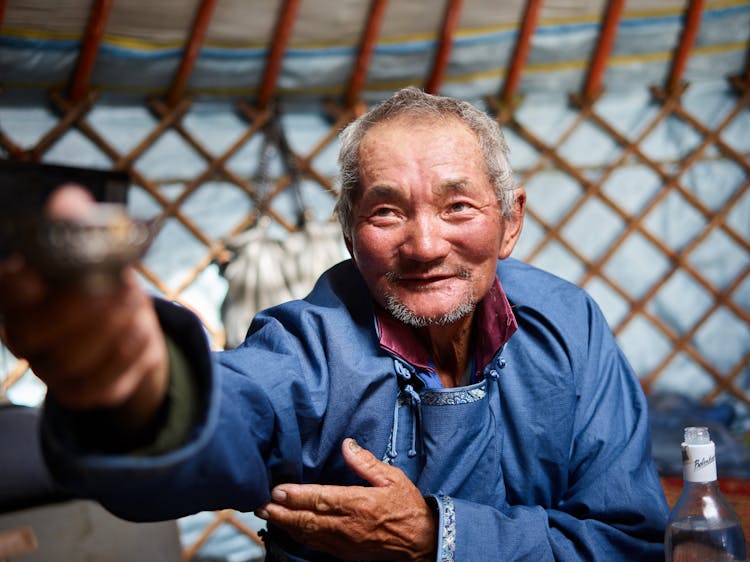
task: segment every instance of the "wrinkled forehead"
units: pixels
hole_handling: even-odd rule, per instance
[[[456,116],[428,113],[426,114],[408,114],[400,115],[375,123],[366,131],[361,140],[358,151],[359,168],[360,173],[371,157],[380,157],[383,151],[387,152],[392,149],[408,149],[417,138],[420,143],[434,144],[436,150],[440,149],[447,139],[454,140],[479,148],[479,139],[476,133],[465,123]]]
[[[421,109],[397,114],[386,118],[371,125],[365,133],[363,139],[374,131],[380,131],[391,128],[407,129],[414,128],[434,128],[436,129],[447,128],[455,130],[461,128],[473,133],[468,125],[456,115],[449,113],[440,113],[434,110]]]
[[[405,204],[409,201],[429,199],[435,203],[460,196],[485,199],[494,199],[494,189],[489,178],[484,160],[473,135],[463,128],[425,126],[421,124],[417,126],[383,129],[364,143],[361,151],[359,184],[354,204],[362,203],[368,206],[390,203]]]

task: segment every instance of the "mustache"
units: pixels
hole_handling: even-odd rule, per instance
[[[412,268],[408,270],[394,270],[386,272],[384,276],[389,282],[398,282],[405,278],[416,274],[423,275],[448,276],[455,277],[461,279],[470,279],[472,276],[472,272],[469,268],[460,267],[450,270],[428,268]]]

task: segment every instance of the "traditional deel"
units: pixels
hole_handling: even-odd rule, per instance
[[[51,404],[46,420],[45,444],[58,476],[79,493],[98,499],[119,516],[139,520],[174,518],[198,511],[229,508],[248,512],[270,501],[270,488],[281,483],[363,484],[344,463],[339,450],[343,439],[351,436],[377,456],[404,470],[434,506],[439,517],[438,560],[467,562],[491,560],[560,560],[645,561],[663,559],[662,539],[668,510],[650,452],[646,404],[639,382],[618,347],[598,307],[580,288],[541,271],[511,259],[498,263],[497,274],[506,296],[494,306],[511,310],[518,328],[478,371],[475,383],[449,390],[425,385],[430,373],[381,345],[373,303],[352,262],[344,262],[326,272],[307,298],[272,308],[256,316],[247,341],[232,351],[214,354],[211,360],[200,324],[186,311],[163,303],[158,306],[166,331],[189,358],[207,405],[187,445],[162,455],[133,457],[92,454],[79,450],[55,419],[63,414]],[[271,525],[266,535],[268,560],[332,560],[331,556],[309,551]]]

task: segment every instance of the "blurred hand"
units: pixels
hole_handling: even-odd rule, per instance
[[[133,270],[123,271],[123,285],[109,293],[92,295],[78,289],[51,287],[18,255],[0,262],[0,316],[4,338],[9,349],[17,356],[28,360],[34,373],[46,383],[49,393],[65,407],[80,410],[99,408],[112,409],[123,428],[138,428],[149,421],[160,405],[167,388],[167,356],[164,338],[150,298],[140,286]],[[51,218],[74,219],[82,216],[95,204],[86,190],[78,186],[63,186],[51,196],[46,211]]]
[[[349,467],[361,477],[370,483],[372,487],[349,486],[282,484],[272,490],[273,502],[256,511],[256,515],[284,529],[296,540],[305,546],[332,554],[343,559],[416,560],[434,560],[437,536],[436,522],[432,512],[419,491],[401,470],[380,461],[352,439],[345,439],[342,448],[342,454]]]

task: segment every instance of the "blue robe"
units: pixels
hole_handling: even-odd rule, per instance
[[[324,273],[308,297],[272,308],[255,317],[244,345],[230,351],[210,353],[200,324],[185,310],[162,302],[157,307],[165,330],[188,357],[204,401],[199,422],[185,445],[166,454],[136,457],[94,453],[81,448],[65,423],[68,413],[48,403],[43,434],[46,453],[56,477],[78,494],[96,499],[120,517],[136,520],[170,519],[199,511],[228,508],[250,511],[270,501],[270,489],[279,483],[364,484],[345,464],[339,452],[343,438],[352,437],[378,457],[404,470],[436,508],[439,518],[438,560],[465,562],[495,560],[565,560],[642,561],[663,559],[662,538],[668,510],[651,456],[646,404],[640,384],[618,346],[598,307],[584,291],[545,272],[511,259],[498,262],[497,273],[519,328],[481,370],[482,379],[469,386],[447,389],[425,387],[417,367],[381,346],[372,302],[363,280],[349,260]],[[271,525],[266,538],[268,560],[332,560],[331,556],[308,551]]]

